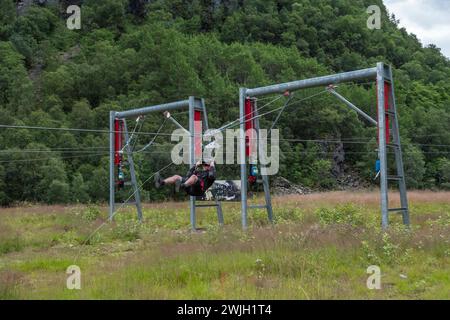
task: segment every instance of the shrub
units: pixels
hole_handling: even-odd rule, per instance
[[[275,216],[275,220],[280,223],[289,222],[299,222],[303,220],[304,218],[304,212],[299,208],[280,208]]]
[[[381,238],[375,239],[365,240],[361,242],[363,254],[363,260],[371,264],[379,265],[384,264],[391,265],[395,263],[407,263],[411,259],[412,249],[405,248],[400,246],[400,244],[387,233],[382,233]],[[395,230],[394,234],[400,235],[402,234]]]
[[[382,249],[383,257],[388,263],[392,263],[398,256],[399,246],[393,243],[393,242],[389,234],[385,233],[384,232],[382,239]]]
[[[316,211],[316,215],[318,216],[320,223],[324,225],[339,224],[348,224],[354,226],[358,226],[364,224],[363,218],[360,212],[359,208],[358,208],[351,204],[345,204],[332,209],[325,208],[321,208]]]
[[[53,237],[52,242],[64,245],[74,246],[75,245],[82,244],[84,241],[83,237],[73,230],[70,230],[63,233],[57,235]]]
[[[366,261],[371,264],[375,265],[379,265],[381,264],[381,260],[376,251],[370,244],[368,241],[365,240],[361,242],[364,259],[362,260]]]
[[[268,220],[267,210],[263,209],[256,209],[258,210],[254,210],[254,211],[249,217],[250,222],[257,226],[264,226],[269,224],[269,218]]]
[[[96,206],[90,206],[83,212],[83,216],[82,216],[84,220],[92,222],[99,218],[100,214],[101,214],[100,209]]]
[[[53,180],[49,186],[48,189],[46,196],[46,202],[50,204],[61,203],[67,203],[69,199],[69,185],[65,182],[57,180]]]
[[[117,225],[113,232],[113,238],[117,240],[132,241],[134,241],[140,238],[140,236],[141,226],[139,222],[132,220],[127,220]]]
[[[74,175],[71,186],[71,200],[75,202],[85,203],[89,201],[89,199],[87,187],[84,182],[83,176],[82,176],[79,172]]]

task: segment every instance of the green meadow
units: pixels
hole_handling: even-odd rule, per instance
[[[412,226],[408,229],[402,225],[400,217],[392,216],[389,230],[381,231],[377,192],[334,192],[301,196],[288,196],[274,199],[275,223],[269,224],[263,210],[252,210],[249,215],[251,227],[245,232],[240,229],[239,203],[224,203],[225,227],[218,227],[214,210],[206,209],[198,211],[199,231],[190,232],[188,203],[145,204],[145,223],[138,223],[132,207],[122,209],[111,224],[107,219],[107,208],[102,206],[41,206],[27,205],[0,210],[0,299],[450,299],[450,193],[410,192]],[[66,268],[75,264],[81,268],[81,290],[68,290]],[[368,277],[367,268],[372,265],[379,266],[381,271],[381,290],[369,290],[366,284]]]

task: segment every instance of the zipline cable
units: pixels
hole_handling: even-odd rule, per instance
[[[30,162],[43,161],[55,159],[61,160],[70,159],[81,158],[86,157],[101,156],[105,156],[108,154],[104,153],[94,153],[92,154],[86,154],[77,156],[59,157],[42,158],[36,159],[18,159],[12,160],[0,161],[0,163],[5,163],[24,162]]]
[[[270,131],[272,131],[275,127],[279,120],[282,114],[286,108],[289,104],[292,99],[294,98],[294,94],[291,94],[285,104],[283,108],[281,109],[276,118],[272,124]]]
[[[142,130],[142,128],[144,124],[146,117],[144,117],[140,124],[140,126],[138,132],[141,132]],[[134,141],[133,145],[131,146],[131,150],[134,150],[138,141],[139,135]]]
[[[122,148],[120,152],[123,153],[126,147],[127,148],[130,144],[130,143],[133,139],[136,132],[137,128],[139,125],[141,121],[142,116],[138,116],[136,120],[136,122],[132,132],[129,138],[126,143]],[[127,120],[122,120],[125,121]]]
[[[145,146],[139,150],[133,153],[141,153],[148,149],[151,145],[152,146],[156,139],[159,135],[159,134],[163,128],[167,120],[167,118],[165,118],[163,122],[159,128],[156,134],[150,142]]]
[[[158,173],[163,172],[174,164],[172,161],[171,163],[166,166],[163,168],[155,172],[142,183],[119,207],[115,210],[114,211],[107,221],[105,221],[90,234],[82,244],[80,249],[75,259],[77,262],[81,253],[81,248],[85,246],[92,238],[95,234],[101,230],[106,224],[116,216],[121,209],[123,209],[130,199],[138,192],[142,189],[144,185]]]
[[[38,130],[61,131],[75,132],[94,133],[106,134],[117,133],[122,133],[119,131],[115,131],[96,129],[91,129],[69,128],[65,128],[49,127],[29,126],[7,125],[0,125],[0,128],[13,129],[23,129]],[[135,134],[151,136],[157,135],[157,133],[151,132],[142,132],[140,133],[135,133]],[[159,135],[171,136],[174,134],[167,134],[161,133]]]
[[[267,112],[253,117],[237,124],[232,126],[233,127],[237,125],[240,125],[258,118],[271,114],[289,106],[294,105],[298,103],[303,102],[307,100],[316,97],[328,91],[324,90],[318,93],[314,94],[299,100],[297,100],[285,106],[280,107]],[[213,131],[218,131],[216,130],[215,130]]]
[[[241,124],[241,121],[247,117],[248,115],[244,115],[243,117],[240,117],[217,129],[213,129],[209,134],[210,135],[214,135],[214,133],[221,132],[232,127],[234,127],[236,122],[240,122],[237,124]],[[261,107],[259,110],[261,110],[269,106],[277,101],[283,97],[283,95],[282,95],[277,96],[277,97]],[[252,112],[250,115],[254,115],[256,111],[252,111]],[[251,120],[246,120],[249,121]]]
[[[109,150],[98,150],[98,152],[76,151],[72,151],[68,153],[75,153],[81,155],[73,156],[68,156],[56,157],[58,156],[44,158],[30,159],[22,159],[6,160],[0,161],[0,163],[27,162],[39,161],[43,161],[53,159],[71,159],[95,156],[106,156],[110,154]],[[326,143],[334,143],[336,144],[341,143],[345,145],[353,144],[360,145],[371,145],[373,142],[373,140],[363,141],[352,141],[320,139],[279,139],[280,142],[284,142],[283,141],[292,143],[301,142]],[[34,150],[21,150],[13,149],[11,150],[0,150],[0,155],[6,155],[12,153],[18,154],[25,153],[56,153],[62,151]],[[411,145],[422,147],[450,148],[450,145],[442,145],[426,144],[412,143]],[[159,152],[145,152],[145,150],[140,150],[133,153],[154,154],[162,154],[167,153],[167,151]],[[420,151],[424,154],[446,154],[446,151]],[[166,147],[167,145],[153,143],[148,145],[155,145],[159,147]]]
[[[108,155],[108,153],[97,154],[85,155],[69,157],[54,157],[34,159],[20,159],[0,161],[0,164],[19,163],[28,163],[32,162],[45,161],[54,159],[59,160],[65,160],[79,158],[89,157],[93,157],[97,156],[99,157]],[[421,151],[422,154],[437,155],[445,155],[450,154],[450,151]],[[284,151],[280,149],[280,152],[287,154],[308,154],[312,152],[306,151]],[[346,154],[364,154],[373,152],[377,151],[345,151]],[[160,155],[167,154],[167,152],[145,152],[145,154],[149,154]],[[234,154],[238,155],[240,153],[237,151],[224,151],[223,154]],[[403,150],[403,154],[413,154],[416,152],[410,151],[412,152],[404,151]],[[320,153],[334,153],[332,152],[325,151]],[[390,152],[386,152],[394,154],[394,151]]]

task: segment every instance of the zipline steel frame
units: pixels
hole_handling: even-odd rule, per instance
[[[376,121],[332,89],[328,91],[349,107],[378,127],[378,134],[380,169],[381,218],[383,228],[387,228],[389,224],[389,212],[401,212],[405,226],[410,224],[406,185],[405,179],[397,113],[395,100],[394,85],[391,67],[379,62],[376,67],[326,76],[313,78],[251,89],[247,88],[240,88],[239,98],[240,114],[241,119],[245,119],[245,105],[247,99],[254,99],[260,96],[272,94],[282,94],[308,88],[323,87],[329,87],[340,83],[371,79],[376,79],[377,87],[377,106],[378,120]],[[247,177],[247,163],[248,157],[244,151],[246,147],[246,124],[243,120],[240,125],[240,143],[241,183],[241,216],[243,229],[247,229],[248,212],[249,208],[247,194],[248,190]],[[388,180],[396,180],[399,184],[401,208],[389,209]],[[387,147],[394,147],[395,153],[397,176],[388,176],[387,155]],[[266,191],[266,205],[261,207],[266,207],[270,220],[272,217],[272,209],[270,195]],[[392,133],[394,142],[389,145],[390,134]],[[390,132],[389,123],[392,123],[392,132]],[[267,175],[263,180],[268,181]]]
[[[116,134],[115,125],[116,121],[123,121],[123,132],[127,143],[122,153],[126,153],[130,171],[131,182],[133,189],[138,218],[142,223],[142,207],[140,195],[140,188],[137,181],[133,158],[133,151],[130,145],[128,130],[126,124],[126,119],[132,119],[152,113],[161,113],[162,117],[164,112],[168,112],[189,109],[189,160],[191,168],[202,157],[201,142],[203,132],[196,132],[197,128],[196,121],[201,121],[203,130],[208,130],[208,121],[205,103],[204,99],[202,99],[191,96],[189,99],[180,101],[124,111],[120,112],[110,111],[110,182],[109,219],[113,219],[116,205],[115,201],[116,185],[116,168],[115,157],[118,150],[115,150]],[[196,205],[196,197],[190,197],[190,218],[192,229],[196,230],[196,207],[205,207],[208,205]],[[217,208],[219,223],[223,224],[223,217],[220,203],[216,202],[217,204],[208,206]],[[198,143],[197,139],[200,139],[200,143]]]

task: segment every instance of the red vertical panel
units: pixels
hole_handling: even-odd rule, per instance
[[[251,99],[246,99],[245,104],[245,118],[244,116],[245,124],[245,128],[246,132],[250,129],[254,129],[254,120],[251,119],[254,117],[254,101]],[[250,143],[250,139],[254,139],[253,134],[253,130],[252,130],[250,135],[246,135],[246,156],[249,157],[253,151],[251,147],[252,147],[252,143]]]
[[[114,156],[115,165],[119,165],[122,159],[121,160],[122,157],[120,151],[122,150],[123,136],[122,137],[123,131],[123,125],[122,120],[115,119],[114,123],[115,145],[115,158]]]
[[[195,109],[194,114],[194,140],[195,156],[197,160],[202,159],[202,132],[203,134],[202,125],[202,112]]]

